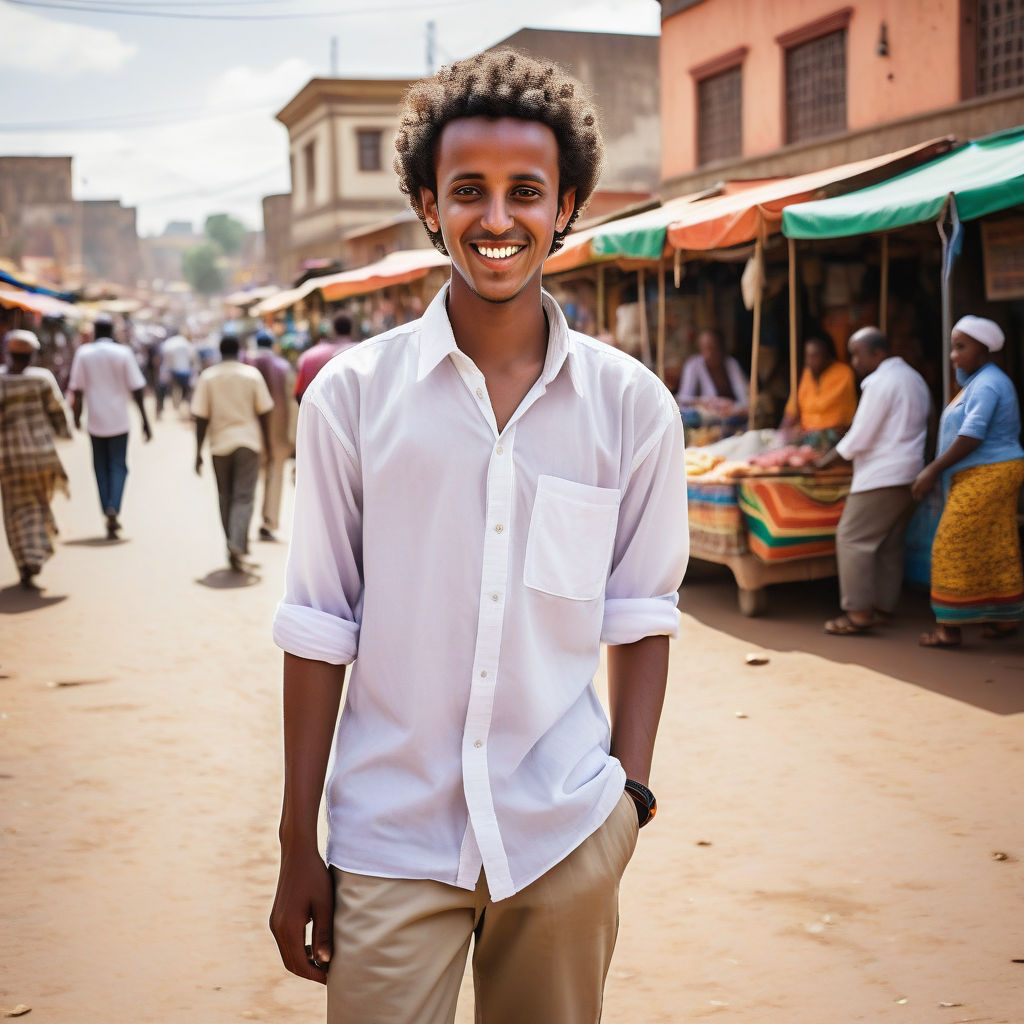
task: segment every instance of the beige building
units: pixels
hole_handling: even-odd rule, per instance
[[[392,158],[399,104],[411,80],[386,80],[313,78],[276,116],[288,130],[291,174],[290,278],[298,275],[305,260],[346,260],[343,240],[346,233],[381,221],[403,210],[408,205],[398,189]]]

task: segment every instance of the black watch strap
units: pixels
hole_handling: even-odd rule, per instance
[[[624,789],[636,803],[639,827],[643,827],[655,817],[657,810],[657,801],[652,791],[646,786],[634,780],[626,779]]]

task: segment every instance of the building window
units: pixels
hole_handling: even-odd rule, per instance
[[[976,37],[975,95],[982,96],[1024,86],[1024,0],[977,0]]]
[[[785,49],[785,92],[786,142],[793,143],[845,131],[847,126],[846,99],[846,64],[847,30],[843,28]]]
[[[382,170],[382,160],[381,153],[383,131],[378,129],[357,129],[358,169],[362,172],[373,172]]]
[[[740,156],[742,152],[742,67],[738,65],[725,71],[705,78],[697,82],[697,139],[698,163],[703,164],[716,160]]]
[[[307,204],[312,204],[315,198],[316,188],[316,145],[314,140],[305,145],[303,150],[305,174],[305,180],[307,199]]]

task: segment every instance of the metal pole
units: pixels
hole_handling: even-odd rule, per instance
[[[598,264],[596,274],[596,302],[597,306],[596,315],[597,330],[598,334],[604,333],[606,328],[605,287],[605,266]]]
[[[883,234],[881,242],[881,271],[879,317],[879,326],[883,333],[887,333],[889,268],[890,257],[889,252],[889,240],[887,234]]]
[[[763,290],[760,279],[760,273],[763,266],[763,242],[760,233],[756,241],[754,260],[758,271],[757,281],[758,285],[755,294],[755,302],[753,312],[753,332],[751,358],[748,429],[754,429],[759,386],[758,375]]]
[[[788,242],[789,274],[789,333],[790,393],[791,399],[797,394],[798,384],[797,364],[798,344],[797,303],[797,270],[795,240],[790,238]]]
[[[656,341],[656,360],[655,364],[657,376],[664,382],[665,376],[666,319],[666,294],[664,257],[659,260],[658,273],[658,317]]]

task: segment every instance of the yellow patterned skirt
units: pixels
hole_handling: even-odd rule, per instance
[[[1018,493],[1024,480],[1024,459],[969,467],[954,475],[932,548],[931,603],[938,623],[953,625],[982,622],[1017,621],[1024,618],[1024,575],[1016,517]]]

